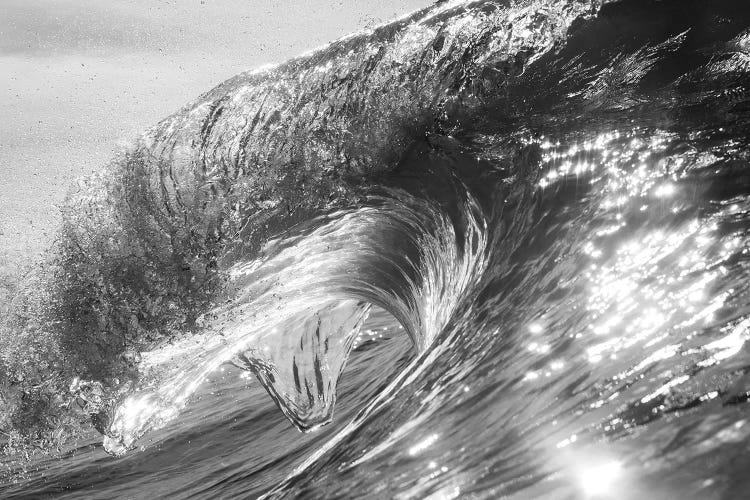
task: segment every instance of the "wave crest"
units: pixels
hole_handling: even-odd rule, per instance
[[[469,287],[477,281],[486,264],[486,226],[475,203],[468,198],[462,205],[464,225],[457,232],[455,223],[434,205],[401,192],[391,191],[392,197],[373,198],[367,208],[342,211],[319,220],[315,229],[269,242],[260,260],[236,263],[229,271],[226,303],[207,314],[202,333],[142,354],[140,378],[143,386],[128,395],[112,409],[112,419],[106,430],[105,446],[111,453],[123,453],[147,430],[158,427],[176,415],[205,377],[221,364],[230,360],[254,373],[282,411],[300,430],[310,430],[330,421],[334,408],[336,385],[371,303],[385,309],[401,322],[418,352],[423,352],[447,323]]]

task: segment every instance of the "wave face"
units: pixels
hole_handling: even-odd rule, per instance
[[[42,495],[318,497],[466,498],[737,498],[747,489],[748,380],[750,204],[750,8],[738,1],[516,1],[443,2],[371,32],[353,36],[279,66],[242,74],[218,86],[147,132],[132,149],[71,191],[56,245],[18,293],[2,326],[2,424],[7,496]]]

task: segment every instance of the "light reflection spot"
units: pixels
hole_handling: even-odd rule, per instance
[[[428,448],[438,440],[438,434],[431,434],[420,442],[410,448],[408,452],[411,456],[415,456]]]
[[[586,495],[591,496],[598,496],[609,492],[615,482],[622,475],[622,464],[617,461],[611,461],[601,464],[588,466],[584,467],[579,471],[578,476],[581,487]]]

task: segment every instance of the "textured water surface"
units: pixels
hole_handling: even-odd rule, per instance
[[[216,497],[525,498],[740,498],[747,487],[748,397],[750,173],[750,9],[739,1],[524,1],[443,2],[384,27],[345,39],[279,66],[237,75],[149,130],[132,150],[71,191],[57,244],[15,295],[2,328],[4,496],[212,498]]]

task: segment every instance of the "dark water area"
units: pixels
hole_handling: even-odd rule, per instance
[[[2,332],[4,472],[0,495],[9,498],[571,498],[744,498],[748,482],[750,323],[750,5],[740,1],[657,1],[569,2],[442,2],[412,16],[270,69],[237,75],[147,132],[132,151],[70,194],[63,231],[42,270],[14,293]],[[58,436],[27,457],[19,444],[24,436]]]

